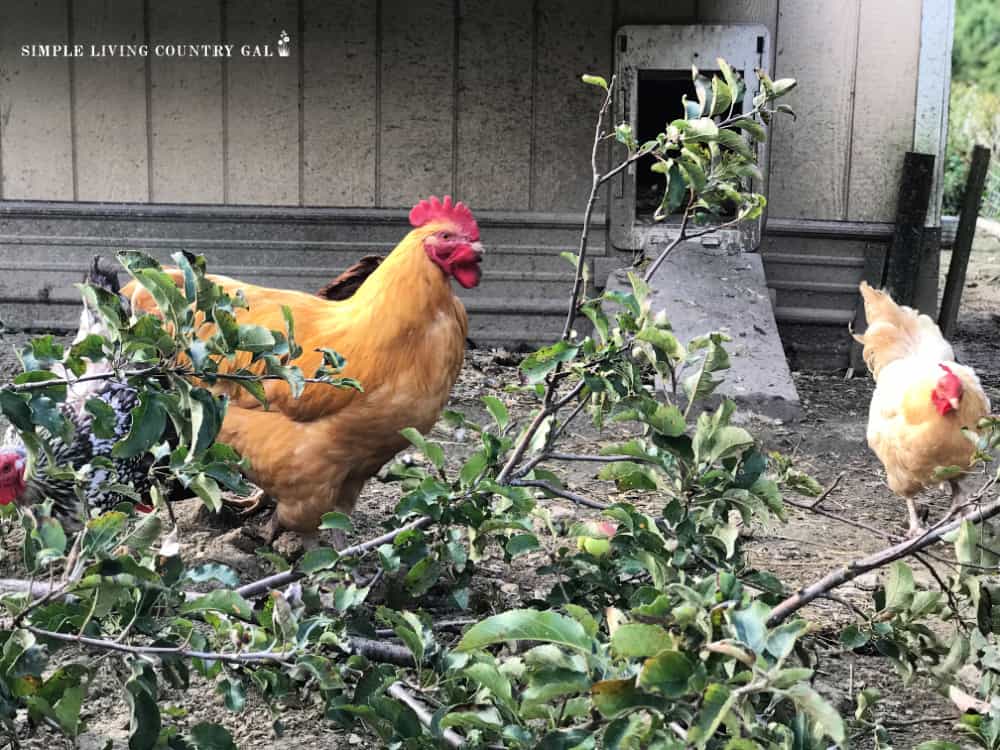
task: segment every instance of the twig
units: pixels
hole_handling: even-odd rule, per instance
[[[392,542],[401,534],[408,531],[425,528],[431,524],[434,520],[427,516],[422,516],[392,531],[362,543],[348,547],[338,553],[340,559],[358,557],[384,544]],[[245,598],[256,596],[267,592],[303,578],[305,574],[298,570],[289,570],[244,585],[236,589],[236,593]]]
[[[72,386],[83,382],[102,380],[115,380],[121,382],[127,378],[147,376],[160,376],[169,374],[209,381],[215,379],[222,380],[259,382],[264,381],[285,380],[284,376],[268,374],[212,373],[179,367],[166,367],[157,366],[137,370],[111,371],[86,375],[75,378],[52,378],[47,380],[18,384],[10,383],[0,386],[0,390],[5,390],[17,393],[47,388],[58,385]],[[306,377],[302,382],[321,384],[334,385],[324,378]]]
[[[625,462],[642,462],[647,460],[641,457],[625,455],[598,455],[570,454],[554,452],[544,454],[544,458],[548,459],[575,462],[591,462],[602,463]]]
[[[814,510],[831,495],[831,493],[835,490],[846,473],[842,471],[824,491],[809,505],[809,509]]]
[[[822,598],[839,604],[851,610],[866,620],[869,619],[869,614],[863,609],[849,600],[834,594],[826,593],[816,598]]]
[[[970,513],[936,525],[917,538],[905,541],[869,556],[852,562],[829,573],[821,579],[803,588],[777,605],[772,611],[767,624],[771,627],[778,625],[794,613],[818,597],[867,572],[886,565],[923,549],[940,541],[944,535],[957,528],[965,521],[977,523],[1000,514],[1000,500],[995,500]]]
[[[400,682],[395,682],[390,685],[388,689],[389,694],[412,710],[422,724],[429,729],[433,719],[432,715],[423,704],[410,694]],[[463,748],[466,743],[465,738],[449,728],[442,731],[442,738],[447,745],[453,748]]]
[[[787,505],[806,511],[812,512],[850,526],[865,530],[882,538],[891,541],[898,541],[901,537],[892,534],[883,530],[858,521],[853,520],[821,508],[816,507],[812,504],[808,503],[802,503],[785,498],[782,500]]]
[[[577,504],[601,510],[605,510],[611,506],[570,491],[559,488],[543,480],[518,479],[510,483],[515,486],[535,487],[542,489],[552,494],[571,501]]]
[[[577,307],[582,287],[592,213],[599,193],[602,175],[598,165],[598,156],[604,120],[612,101],[616,81],[613,75],[606,91],[606,95],[598,114],[591,156],[592,184],[585,209],[575,272],[574,282],[569,305],[561,337],[561,341],[568,341],[577,313]]]
[[[960,606],[954,594],[933,566],[925,560],[922,554],[914,553],[913,557],[923,566],[925,567],[938,584],[941,590],[947,597],[954,613],[957,621],[963,630],[968,633],[969,629],[968,626],[962,618]]]
[[[690,215],[691,208],[689,204],[684,213],[680,224],[678,234],[674,239],[649,266],[644,275],[643,280],[648,283],[652,278],[662,263],[681,243],[687,239],[686,230]]]
[[[278,652],[268,651],[233,653],[211,652],[199,651],[176,647],[135,646],[108,640],[56,632],[29,625],[25,628],[37,636],[74,644],[89,648],[133,654],[167,657],[172,656],[240,664],[267,662],[274,663],[290,663],[291,652]]]

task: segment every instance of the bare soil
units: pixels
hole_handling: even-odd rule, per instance
[[[806,416],[800,423],[784,424],[751,418],[749,427],[768,449],[794,455],[799,465],[827,485],[843,472],[843,478],[823,506],[865,528],[793,510],[786,525],[746,531],[754,564],[779,574],[789,587],[804,584],[849,561],[887,546],[881,534],[906,531],[906,507],[885,487],[883,470],[865,444],[865,425],[873,384],[866,375],[846,380],[843,373],[798,372],[794,376]],[[823,600],[803,613],[821,626],[811,643],[817,670],[816,686],[847,716],[853,713],[852,696],[863,687],[878,687],[885,697],[882,712],[892,724],[890,731],[895,747],[911,747],[928,738],[954,738],[950,728],[957,713],[949,702],[922,684],[904,687],[886,660],[844,652],[836,644],[837,631],[855,616],[845,604]],[[160,702],[187,712],[177,722],[182,728],[203,721],[217,721],[228,727],[240,747],[307,748],[377,747],[377,738],[360,730],[348,733],[323,717],[322,706],[306,698],[299,703],[269,707],[249,688],[246,708],[237,715],[226,710],[214,686],[194,676],[189,692],[164,689]],[[953,340],[959,360],[976,368],[994,404],[1000,399],[1000,369],[996,366],[1000,329],[1000,256],[986,252],[974,252],[958,330]],[[210,518],[192,500],[178,507],[185,557],[229,563],[248,581],[273,572],[269,564],[254,553],[254,544],[232,519]],[[77,745],[83,748],[126,747],[129,715],[121,696],[120,676],[105,666],[92,684],[84,712],[88,730]],[[480,616],[505,607],[517,600],[543,594],[546,587],[534,572],[543,556],[526,555],[507,567],[500,558],[487,560],[472,604]],[[486,392],[498,394],[516,378],[516,357],[503,352],[471,352],[449,406],[475,417],[483,417],[479,397]],[[399,486],[371,481],[361,498],[351,539],[359,541],[379,534],[399,497]],[[595,478],[596,470],[577,465],[568,480],[575,489],[612,502],[618,497]],[[21,736],[25,748],[73,748],[73,743],[44,727],[24,727]],[[868,606],[879,578],[873,574],[858,579],[837,593],[857,605]],[[19,368],[11,352],[25,341],[25,336],[6,332],[0,342],[0,374],[8,376]],[[434,436],[457,458],[471,448],[468,436],[439,424]],[[606,437],[583,425],[568,436],[567,450],[584,453]],[[18,551],[9,534],[0,552],[0,576],[19,576]],[[515,417],[523,419],[530,405],[518,396],[503,395]],[[933,518],[944,512],[948,504],[942,495],[927,494]],[[871,747],[870,732],[856,726],[856,745]],[[276,548],[294,552],[295,539],[280,538]],[[555,514],[579,514],[578,508],[554,504]],[[276,718],[284,728],[279,737],[273,729]],[[934,585],[928,574],[918,569],[928,585]]]

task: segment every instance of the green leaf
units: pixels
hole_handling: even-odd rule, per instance
[[[320,529],[334,529],[349,532],[353,530],[353,525],[350,519],[346,514],[340,512],[332,511],[324,514],[321,520]]]
[[[767,652],[774,656],[779,662],[785,659],[792,651],[797,640],[808,631],[808,623],[803,620],[795,620],[786,623],[774,629],[768,634],[765,647]]]
[[[826,736],[830,737],[834,743],[843,746],[846,742],[846,735],[845,726],[842,718],[838,712],[812,688],[807,683],[798,683],[785,691],[786,695],[793,700],[797,707],[810,717]]]
[[[115,437],[116,429],[116,414],[113,408],[105,401],[99,398],[89,398],[85,404],[85,411],[91,415],[91,428],[95,436],[102,439],[111,439]]]
[[[689,729],[687,740],[699,748],[704,748],[715,733],[735,703],[736,699],[731,690],[723,684],[714,683],[709,685],[704,694],[701,709],[697,718],[696,724]]]
[[[181,608],[181,613],[187,613],[209,611],[216,611],[248,621],[253,619],[252,607],[244,598],[234,591],[219,589],[184,603]]]
[[[501,432],[506,428],[509,422],[509,413],[505,405],[497,397],[490,395],[482,396],[482,400],[487,410],[493,418],[498,428]]]
[[[599,75],[585,74],[581,78],[582,82],[589,85],[597,86],[607,91],[608,89],[608,84],[605,78]]]
[[[638,683],[639,687],[657,691],[669,698],[680,698],[688,692],[691,678],[695,672],[694,665],[688,657],[676,650],[661,651],[655,656],[646,660],[639,675]]]
[[[244,710],[246,699],[245,692],[241,681],[237,679],[223,679],[216,686],[217,691],[223,696],[224,704],[228,710],[238,713]]]
[[[335,549],[328,547],[317,547],[307,551],[302,557],[297,566],[299,570],[307,575],[326,569],[333,567],[339,559],[339,555]]]
[[[130,430],[126,437],[115,445],[112,450],[112,454],[118,458],[131,458],[139,455],[147,451],[160,440],[166,425],[167,413],[160,401],[148,391],[141,391],[139,395],[140,403],[132,410]]]
[[[758,142],[762,142],[766,140],[766,132],[763,126],[758,121],[745,117],[736,120],[732,123],[732,127],[741,129],[745,132],[752,138]]]
[[[914,596],[915,586],[912,570],[903,561],[897,561],[891,566],[886,587],[886,610],[901,612],[907,610]]]
[[[676,639],[663,628],[657,625],[636,622],[622,624],[615,631],[611,638],[611,649],[617,656],[625,658],[642,658],[654,656],[663,651],[676,648]]]
[[[79,685],[66,688],[59,699],[53,707],[53,712],[57,721],[64,732],[72,737],[76,737],[80,728],[80,713],[85,694],[85,689]]]
[[[470,456],[461,469],[459,474],[459,478],[462,485],[467,487],[472,485],[480,476],[486,468],[488,463],[486,456],[483,451],[477,451]]]
[[[88,521],[86,525],[82,544],[84,551],[90,554],[107,551],[118,543],[119,536],[125,527],[128,518],[124,513],[112,510]]]
[[[520,367],[529,384],[539,383],[562,362],[567,362],[575,358],[579,348],[564,341],[560,341],[552,345],[540,349],[526,357],[522,362]]]
[[[506,612],[490,617],[476,624],[465,633],[455,650],[461,652],[484,648],[487,646],[509,640],[523,640],[562,644],[589,653],[592,648],[592,639],[588,637],[580,623],[575,620],[551,611],[540,611],[532,609],[519,609]]]
[[[676,437],[684,434],[687,425],[683,414],[678,407],[672,404],[661,404],[657,405],[655,411],[646,417],[645,421],[657,432],[668,437]]]
[[[677,163],[671,160],[666,173],[667,183],[661,202],[654,214],[654,220],[660,221],[675,213],[684,206],[688,195],[688,185]]]
[[[190,740],[196,750],[238,750],[229,731],[220,725],[203,721],[190,729]]]
[[[767,630],[766,623],[770,613],[770,607],[760,601],[754,601],[748,608],[734,611],[730,615],[737,639],[759,655],[766,648]]]
[[[130,709],[129,750],[147,750],[156,746],[161,727],[161,719],[157,704],[153,696],[134,679],[127,683],[125,696]]]
[[[513,559],[521,555],[535,551],[542,548],[534,534],[526,534],[513,535],[505,546],[506,553]]]
[[[442,567],[439,561],[432,557],[428,556],[419,560],[405,575],[404,582],[409,592],[416,597],[423,596],[438,580],[442,571]]]
[[[502,705],[512,712],[516,711],[516,706],[513,698],[511,682],[505,675],[501,674],[495,665],[485,662],[476,662],[465,669],[464,674],[479,685],[489,690]]]
[[[658,487],[654,474],[648,469],[640,464],[624,461],[619,461],[605,465],[600,471],[598,477],[604,480],[614,481],[619,490],[654,490]]]
[[[840,642],[847,648],[851,650],[863,647],[870,639],[868,635],[860,630],[856,625],[850,625],[843,630],[839,637]]]
[[[274,347],[276,342],[273,333],[269,330],[258,325],[244,324],[238,324],[237,348],[241,350],[256,353],[265,352],[270,350]]]
[[[688,120],[686,126],[683,131],[682,136],[685,143],[701,143],[710,142],[716,140],[720,131],[717,125],[711,118],[704,117],[699,119]]]
[[[717,141],[718,143],[735,152],[741,157],[749,161],[753,161],[755,159],[753,150],[744,138],[733,130],[723,129],[718,132]]]
[[[217,563],[206,563],[197,566],[186,571],[184,575],[185,579],[196,583],[200,583],[210,581],[217,581],[228,587],[235,587],[239,585],[240,580],[238,574],[229,566]]]
[[[711,81],[712,99],[711,115],[718,115],[728,111],[733,101],[734,93],[727,83],[717,77],[713,76]]]
[[[646,705],[657,705],[657,699],[636,688],[635,677],[627,679],[608,679],[594,683],[591,688],[591,698],[594,706],[605,718],[612,718],[628,710]]]
[[[400,431],[400,434],[412,444],[438,469],[444,469],[445,458],[442,447],[437,443],[429,441],[415,428],[409,427]]]

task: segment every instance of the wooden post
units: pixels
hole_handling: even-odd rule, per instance
[[[934,155],[907,152],[904,159],[898,201],[894,234],[890,245],[886,281],[886,286],[896,303],[914,306],[923,244],[923,232],[930,198],[935,159]]]
[[[955,328],[969,260],[981,201],[990,160],[991,150],[981,145],[976,145],[973,150],[970,168],[963,198],[961,212],[944,292],[938,322],[944,336],[949,339]]]

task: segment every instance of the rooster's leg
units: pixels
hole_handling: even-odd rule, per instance
[[[963,509],[967,501],[966,497],[959,482],[950,479],[949,483],[951,492],[951,506],[949,510],[949,517],[955,515]]]
[[[226,503],[239,509],[240,515],[250,515],[271,504],[271,500],[262,489],[258,489],[245,498],[227,498]]]

